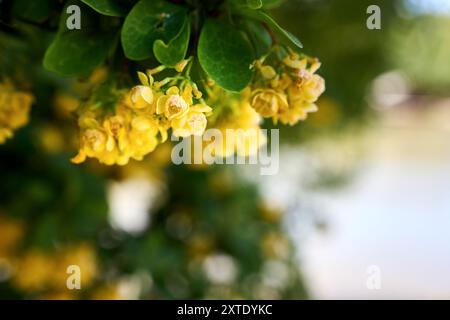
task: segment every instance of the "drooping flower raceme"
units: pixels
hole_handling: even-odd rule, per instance
[[[71,160],[76,163],[82,163],[87,157],[96,158],[101,162],[108,165],[126,165],[131,159],[140,160],[167,139],[169,132],[178,137],[201,136],[207,127],[220,130],[227,141],[217,141],[214,155],[227,157],[234,153],[244,156],[254,155],[267,142],[260,128],[261,118],[272,118],[274,122],[293,125],[307,118],[308,113],[318,111],[315,103],[325,89],[324,79],[315,73],[320,66],[317,59],[303,56],[289,50],[283,59],[277,58],[272,66],[266,60],[267,56],[255,61],[256,76],[250,85],[240,94],[227,93],[212,82],[204,87],[208,94],[206,103],[198,87],[183,70],[190,62],[186,60],[176,68],[177,75],[156,82],[153,76],[168,67],[162,66],[138,74],[141,84],[122,94],[113,107],[104,108],[94,100],[81,107],[79,121],[80,131],[80,149],[78,155]],[[208,127],[208,118],[213,113],[208,104],[216,105],[216,110]]]
[[[71,160],[76,163],[81,163],[88,157],[96,158],[101,162],[108,165],[126,165],[130,159],[142,160],[144,156],[153,151],[160,142],[166,141],[170,128],[173,134],[180,137],[186,137],[192,135],[202,135],[206,127],[207,121],[206,115],[213,111],[201,98],[201,94],[196,85],[186,79],[180,83],[167,78],[160,82],[155,82],[151,73],[147,74],[138,73],[142,84],[134,87],[119,100],[112,111],[105,111],[93,105],[88,105],[83,108],[79,120],[80,132],[80,149],[78,155]],[[166,82],[168,87],[164,89]]]
[[[251,103],[252,107],[262,116],[266,118],[272,118],[275,124],[279,121],[284,124],[293,125],[307,118],[308,113],[317,111],[316,102],[325,89],[325,82],[323,78],[315,73],[320,68],[320,63],[317,59],[299,55],[293,52],[290,52],[275,68],[269,65],[264,65],[264,59],[258,60],[255,64],[258,74],[258,79],[253,87]]]

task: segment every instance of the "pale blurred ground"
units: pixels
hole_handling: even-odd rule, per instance
[[[367,138],[368,153],[363,162],[363,166],[350,185],[335,192],[316,194],[316,201],[320,201],[329,225],[329,231],[324,233],[312,233],[305,242],[300,244],[304,271],[307,277],[309,286],[315,298],[450,298],[450,114],[450,100],[434,102],[425,102],[414,107],[404,106],[384,111],[379,125],[373,127]],[[367,267],[377,265],[381,271],[381,290],[369,290],[366,285],[368,276]]]

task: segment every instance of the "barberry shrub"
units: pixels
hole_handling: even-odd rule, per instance
[[[132,159],[140,160],[167,139],[169,133],[182,137],[202,135],[207,127],[217,127],[225,122],[239,130],[241,107],[249,105],[254,111],[259,123],[270,117],[274,123],[293,125],[307,118],[308,113],[317,111],[316,101],[325,89],[324,79],[315,73],[320,67],[319,60],[303,54],[301,41],[284,29],[267,13],[267,9],[279,2],[275,0],[209,0],[141,0],[136,2],[83,0],[67,2],[61,13],[57,34],[45,53],[44,66],[49,70],[63,76],[90,77],[95,79],[89,93],[84,96],[78,109],[80,132],[80,150],[72,162],[81,163],[88,157],[97,158],[101,163],[125,165]],[[75,5],[79,7],[81,21],[78,29],[68,28],[67,20],[76,18],[69,8]]]

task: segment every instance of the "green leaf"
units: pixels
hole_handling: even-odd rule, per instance
[[[205,71],[217,84],[225,89],[232,91],[240,91],[246,87],[250,81],[253,73],[250,67],[254,59],[254,54],[251,45],[243,34],[235,29],[230,25],[217,20],[208,20],[205,24],[201,33],[198,48],[198,56],[201,66]]]
[[[123,26],[121,38],[123,47],[125,54],[129,59],[136,60],[143,60],[152,56],[153,43],[157,40],[161,40],[167,42],[174,38],[180,32],[186,18],[186,8],[161,0],[140,0],[133,8],[126,18]]]
[[[64,7],[61,18],[59,30],[55,38],[45,53],[43,65],[46,69],[64,76],[74,76],[88,74],[103,62],[109,53],[113,45],[118,29],[112,27],[105,30],[100,26],[100,16],[87,6],[77,2],[69,2],[67,6],[74,3],[79,4],[82,13],[81,26],[80,30],[68,30],[65,22],[68,16]]]
[[[263,11],[259,10],[248,10],[240,10],[240,13],[248,17],[262,22],[267,24],[281,39],[281,40],[287,44],[296,46],[298,48],[303,48],[302,44],[298,38],[288,31],[282,28],[276,21]]]
[[[114,34],[100,34],[88,36],[81,32],[67,32],[58,35],[48,49],[44,58],[44,67],[49,70],[64,76],[74,76],[88,74],[103,62],[108,54],[114,39]]]
[[[126,13],[125,9],[118,4],[117,0],[82,0],[83,2],[99,13],[104,15],[111,16],[122,17],[126,15]]]
[[[153,47],[153,51],[155,56],[160,63],[170,67],[173,67],[185,58],[189,44],[190,34],[190,24],[189,19],[185,19],[184,24],[178,35],[174,38],[167,44],[162,40],[155,40]]]
[[[252,20],[245,20],[248,32],[249,37],[255,49],[257,58],[258,58],[268,53],[272,45],[272,39],[269,33],[263,26],[260,22]]]
[[[263,5],[263,4],[262,0],[247,0],[247,4],[249,8],[254,9],[260,9]]]

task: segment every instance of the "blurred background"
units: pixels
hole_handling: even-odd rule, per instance
[[[171,145],[162,145],[142,162],[134,162],[122,168],[100,166],[95,160],[77,167],[68,161],[76,152],[76,123],[69,113],[77,103],[65,92],[74,84],[80,90],[90,82],[74,83],[44,72],[40,63],[49,36],[45,30],[25,44],[0,31],[0,71],[8,73],[14,64],[15,71],[33,79],[35,99],[29,125],[17,131],[13,138],[0,147],[0,298],[55,299],[163,299],[172,298],[345,299],[450,298],[450,175],[450,0],[286,0],[272,12],[281,24],[301,39],[308,54],[319,57],[322,62],[320,73],[327,81],[327,91],[318,103],[320,111],[296,127],[280,127],[280,172],[273,176],[260,176],[256,166],[177,166],[170,164]],[[66,268],[70,264],[79,264],[82,271],[82,290],[69,291],[65,288]],[[381,30],[369,30],[366,25],[368,6],[376,4],[381,8]],[[32,18],[22,11],[25,28],[33,29]]]

